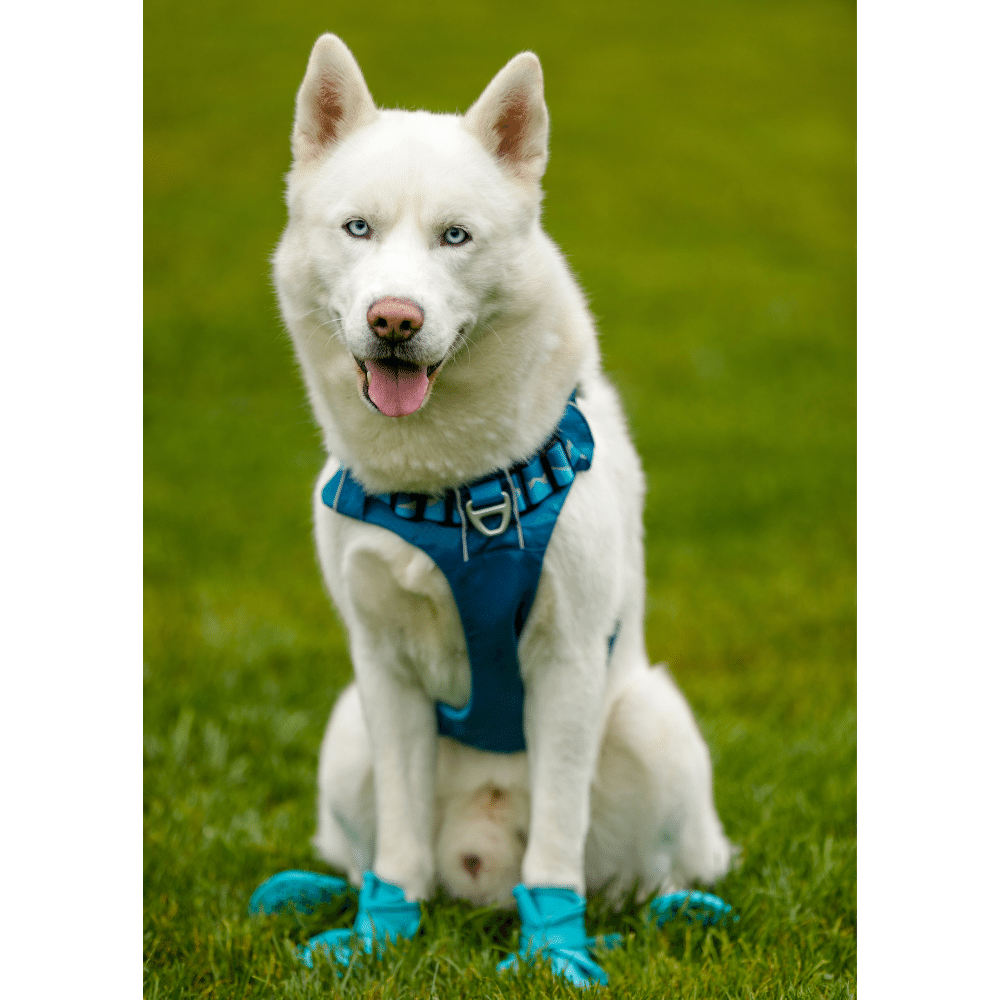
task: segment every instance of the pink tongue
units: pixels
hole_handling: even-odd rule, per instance
[[[364,364],[369,374],[368,394],[370,398],[384,415],[395,417],[411,414],[419,408],[425,398],[429,384],[426,366],[417,370],[399,369],[369,361]]]

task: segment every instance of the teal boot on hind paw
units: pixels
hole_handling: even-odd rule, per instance
[[[707,926],[719,923],[724,924],[732,910],[731,906],[713,894],[693,890],[662,895],[653,899],[650,904],[650,916],[656,923],[658,927],[680,915],[685,916],[689,922],[697,921]],[[739,920],[738,915],[733,915],[731,919],[735,922]]]
[[[328,952],[339,965],[347,966],[358,952],[382,954],[380,946],[385,940],[393,942],[399,939],[410,939],[416,934],[421,918],[420,903],[406,901],[403,889],[380,879],[372,870],[364,873],[359,900],[359,911],[352,929],[333,929],[315,936],[297,949],[300,960],[309,968],[313,968],[313,957],[316,952]]]
[[[253,893],[248,904],[248,914],[258,913],[273,914],[288,906],[300,912],[311,913],[320,905],[328,903],[337,897],[355,891],[346,881],[338,877],[300,870],[286,870],[266,879]]]

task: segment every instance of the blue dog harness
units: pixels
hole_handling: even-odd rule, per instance
[[[523,728],[524,691],[517,653],[518,640],[533,604],[547,545],[576,473],[590,468],[595,444],[588,423],[576,404],[574,392],[552,437],[532,459],[449,491],[445,496],[405,493],[369,495],[344,467],[323,486],[322,502],[338,513],[389,529],[430,556],[449,582],[463,625],[471,671],[471,693],[468,703],[459,710],[439,701],[436,706],[439,733],[481,750],[506,754],[526,750]]]

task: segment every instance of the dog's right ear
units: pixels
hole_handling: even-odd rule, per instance
[[[296,164],[302,164],[316,158],[353,131],[375,121],[378,113],[359,66],[353,55],[341,39],[328,32],[319,37],[311,52],[305,76],[296,97],[296,109],[292,140],[293,157]]]

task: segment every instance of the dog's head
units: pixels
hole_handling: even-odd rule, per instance
[[[550,261],[554,250],[540,228],[541,179],[547,160],[548,121],[540,63],[533,53],[520,53],[502,69],[464,116],[377,109],[355,59],[340,38],[324,34],[315,45],[298,95],[292,143],[294,160],[288,179],[289,225],[275,258],[275,277],[284,315],[295,339],[314,406],[325,430],[353,428],[367,453],[383,446],[400,448],[400,435],[383,427],[393,422],[411,429],[432,422],[455,427],[447,401],[475,399],[494,413],[511,407],[495,405],[489,393],[513,394],[547,356],[559,354],[567,371],[578,358],[557,342],[553,323],[528,322],[553,298]],[[560,371],[558,394],[571,388],[573,375]],[[499,439],[506,436],[502,421],[489,428]],[[489,452],[490,440],[479,434],[478,448]],[[566,397],[553,403],[557,416]]]
[[[315,43],[297,100],[293,140],[294,163],[289,185],[289,209],[306,240],[318,302],[355,362],[359,397],[370,410],[395,418],[411,415],[425,404],[442,365],[465,346],[495,309],[502,285],[496,270],[514,255],[503,250],[505,241],[523,235],[537,216],[540,181],[547,158],[548,117],[543,98],[541,66],[533,53],[521,53],[501,71],[465,117],[377,110],[354,57],[340,39],[327,33]]]

